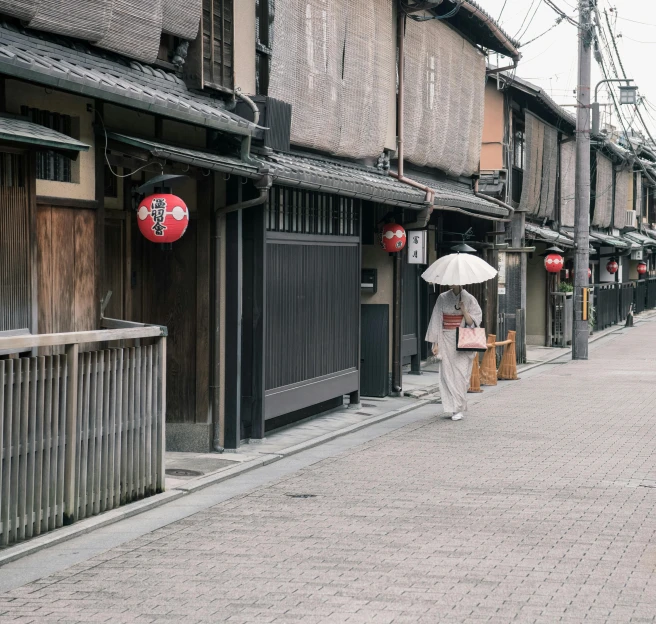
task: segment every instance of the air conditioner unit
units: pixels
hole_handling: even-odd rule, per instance
[[[637,228],[637,213],[635,210],[626,211],[626,214],[624,227],[629,228]]]
[[[635,250],[631,252],[631,259],[634,260],[643,260],[643,249],[638,249],[640,250]]]

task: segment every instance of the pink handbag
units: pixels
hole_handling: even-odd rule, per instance
[[[470,328],[456,328],[456,347],[457,351],[472,352],[487,352],[487,337],[484,328],[476,327]]]

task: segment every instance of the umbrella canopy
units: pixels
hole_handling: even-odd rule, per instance
[[[455,253],[440,258],[435,262],[422,274],[422,278],[429,283],[444,285],[465,285],[484,282],[495,277],[498,272],[489,264],[477,256],[466,253]]]

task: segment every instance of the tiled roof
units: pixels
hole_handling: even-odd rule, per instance
[[[595,231],[591,231],[590,234],[591,242],[595,242],[614,247],[619,248],[629,248],[633,246],[631,241],[624,240],[620,238],[615,237]]]
[[[656,246],[656,241],[650,237],[645,235],[638,232],[628,232],[623,235],[624,238],[630,241],[638,244],[642,246]]]
[[[68,136],[46,127],[21,119],[0,116],[0,139],[4,140],[31,144],[63,150],[79,152],[90,150],[88,145]]]
[[[424,208],[425,193],[401,182],[374,168],[305,155],[284,153],[276,153],[262,157],[268,166],[275,182],[281,184],[331,192],[386,204],[403,205],[413,208]],[[471,188],[453,182],[422,179],[412,176],[416,180],[430,187],[435,193],[435,208],[446,207],[459,208],[482,214],[506,217],[509,212],[499,205],[476,196]]]
[[[526,237],[530,239],[539,240],[567,247],[574,247],[574,240],[565,234],[557,232],[551,229],[526,222],[525,227]]]
[[[520,77],[507,72],[502,72],[502,78],[510,87],[514,86],[534,96],[537,100],[541,102],[563,121],[574,128],[576,127],[576,117],[559,105],[540,87]]]
[[[271,176],[275,184],[304,188],[358,198],[375,202],[420,210],[425,207],[425,192],[400,182],[375,168],[315,157],[287,153],[253,154],[254,164],[244,162],[238,158],[220,155],[205,151],[181,147],[113,132],[108,132],[108,139],[145,150],[155,157],[212,170],[235,174],[254,179],[266,174]],[[470,188],[455,183],[424,180],[435,192],[435,204],[437,208],[444,207],[462,208],[475,213],[505,217],[508,213],[503,207],[475,196]]]
[[[214,154],[209,152],[174,146],[163,143],[112,132],[107,132],[108,139],[146,150],[155,157],[164,159],[174,162],[178,162],[210,170],[219,171],[225,173],[232,173],[249,178],[258,178],[262,176],[257,166],[250,165],[238,158]]]
[[[0,73],[44,85],[195,124],[240,135],[256,135],[260,132],[254,124],[222,108],[218,101],[206,96],[190,92],[183,81],[172,73],[93,48],[76,40],[66,39],[45,33],[20,29],[8,22],[0,22]]]

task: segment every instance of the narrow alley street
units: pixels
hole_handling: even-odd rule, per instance
[[[0,567],[0,587],[15,586],[0,596],[0,619],[4,622],[313,622],[656,622],[656,322],[643,322],[633,329],[620,331],[592,345],[589,362],[561,360],[524,374],[521,380],[478,395],[466,418],[457,424],[437,415],[431,405],[340,441],[336,441],[187,497],[187,516],[149,531],[167,516],[168,506]],[[106,538],[108,546],[119,535],[123,542],[98,554]],[[35,578],[35,568],[47,576],[23,585],[19,578]],[[62,564],[52,575],[45,560]]]

